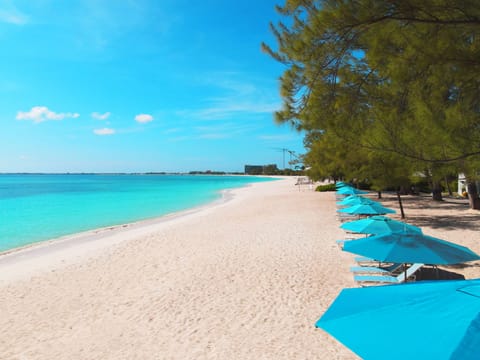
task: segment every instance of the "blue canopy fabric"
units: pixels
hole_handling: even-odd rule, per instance
[[[372,216],[367,218],[343,223],[340,227],[345,230],[352,232],[366,234],[380,234],[398,232],[417,232],[421,233],[422,231],[420,228],[403,222],[399,221],[383,216]]]
[[[359,190],[350,186],[345,186],[343,187],[342,187],[337,190],[337,194],[344,195],[365,194],[368,192],[361,190]]]
[[[402,285],[392,285],[360,288],[344,289],[325,313],[316,323],[316,327],[324,330],[364,359],[387,359],[391,360],[420,359],[458,359],[468,360],[479,359],[480,353],[480,279],[471,280],[419,282]]]
[[[466,247],[420,233],[412,232],[396,232],[398,233],[382,234],[344,242],[343,250],[374,259],[383,262],[406,263],[417,263],[441,265],[452,264],[456,264],[480,259],[480,256],[475,253]]]
[[[351,214],[364,215],[378,215],[390,213],[395,213],[395,210],[389,208],[383,207],[381,204],[376,203],[372,204],[358,204],[347,208],[336,210],[339,212]]]
[[[351,187],[351,185],[347,183],[341,181],[337,181],[335,185],[337,189],[339,188],[348,186]]]
[[[379,204],[378,202],[362,196],[358,195],[352,195],[347,197],[341,201],[337,202],[337,205],[346,206],[351,206],[359,204]]]

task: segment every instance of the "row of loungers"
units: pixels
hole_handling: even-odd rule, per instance
[[[395,284],[402,283],[409,280],[415,280],[417,271],[418,271],[425,265],[420,263],[410,264],[393,263],[385,264],[373,259],[360,256],[354,258],[358,265],[359,266],[353,266],[349,269],[353,273],[355,282],[362,286],[386,284]],[[343,248],[344,242],[357,239],[369,235],[362,234],[347,232],[346,238],[335,241],[339,247]],[[356,220],[362,218],[362,216],[345,213],[341,213],[337,212],[337,219],[342,222]],[[336,199],[340,200],[344,197],[336,195]]]

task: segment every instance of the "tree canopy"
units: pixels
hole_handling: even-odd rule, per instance
[[[480,10],[477,0],[287,0],[276,9],[285,17],[285,22],[270,26],[278,41],[275,48],[263,43],[262,49],[287,67],[280,79],[280,91],[284,105],[275,114],[276,122],[290,124],[306,133],[305,144],[308,151],[304,161],[316,177],[341,175],[368,179],[379,188],[389,185],[400,185],[408,176],[421,172],[434,183],[440,181],[446,173],[464,172],[469,182],[474,182],[480,168]]]

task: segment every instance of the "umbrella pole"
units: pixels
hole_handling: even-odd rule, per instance
[[[405,215],[402,202],[400,194],[400,190],[398,190],[397,193],[397,198],[398,200],[401,213],[401,219],[405,219]]]

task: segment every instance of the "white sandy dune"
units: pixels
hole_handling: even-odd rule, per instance
[[[335,215],[335,197],[333,193],[317,193],[294,185],[296,179],[288,178],[280,181],[256,184],[235,191],[232,200],[155,222],[103,232],[87,238],[76,238],[0,257],[0,359],[358,359],[349,350],[314,325],[342,288],[355,286],[348,269],[354,256],[341,251],[334,241],[344,236]],[[437,227],[430,235],[448,234],[447,241],[461,240],[477,245],[471,249],[480,253],[478,229],[451,229],[445,232]],[[480,217],[474,212],[448,208],[456,214],[467,211],[478,224]],[[471,277],[480,274],[477,266],[462,270]],[[386,205],[395,207],[393,202],[386,198]]]

